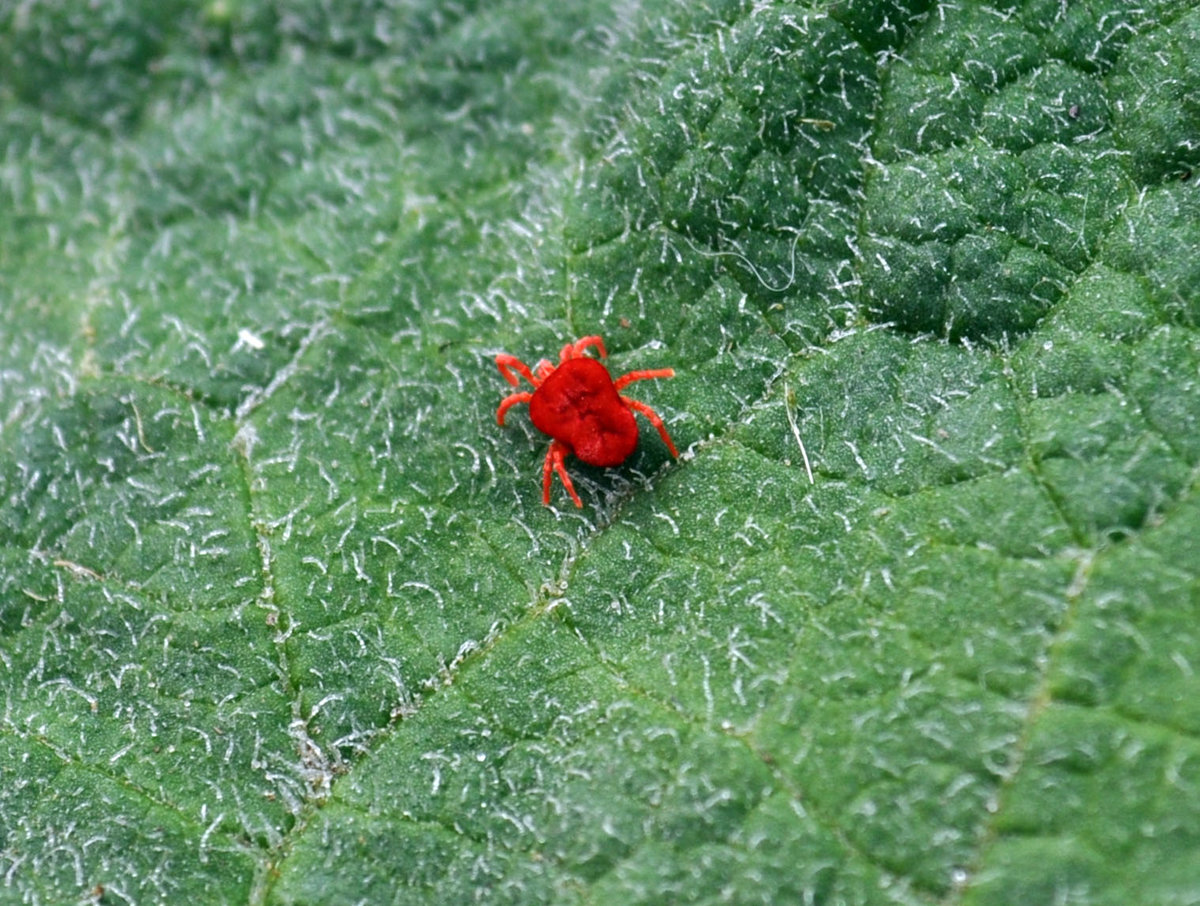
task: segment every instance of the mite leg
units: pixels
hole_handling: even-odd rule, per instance
[[[622,401],[631,409],[645,416],[657,430],[673,457],[678,458],[679,454],[668,433],[662,420],[653,409],[645,404],[621,395]]]
[[[668,378],[673,377],[675,373],[673,369],[669,368],[663,369],[641,370],[632,371],[620,376],[614,380],[614,387],[618,392],[630,383],[640,380],[659,378]]]
[[[543,504],[549,505],[553,474],[557,472],[565,488],[577,507],[582,508],[582,503],[565,468],[564,459],[567,453],[571,452],[570,446],[556,439],[552,442],[545,459],[543,473]]]
[[[540,381],[536,379],[528,366],[514,356],[507,354],[501,354],[496,356],[495,362],[502,376],[513,386],[518,385],[518,375],[522,376],[531,384],[536,387],[539,385]]]
[[[528,403],[532,398],[533,394],[529,392],[521,392],[506,397],[500,404],[497,411],[496,417],[498,425],[503,426],[507,411],[513,406],[522,403]]]
[[[563,347],[560,353],[560,363],[570,359],[582,357],[588,347],[594,347],[601,358],[606,358],[607,354],[602,338],[596,335],[592,335],[578,340]]]
[[[538,386],[543,381],[554,371],[556,366],[547,360],[542,358],[536,365],[534,369],[534,373],[537,379]]]

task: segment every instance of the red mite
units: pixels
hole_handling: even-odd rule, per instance
[[[628,383],[645,379],[674,377],[674,370],[669,368],[631,371],[614,380],[603,363],[584,354],[589,347],[594,347],[603,359],[607,354],[600,336],[588,336],[566,345],[561,350],[557,366],[543,358],[533,370],[514,356],[502,353],[495,358],[501,375],[513,386],[518,385],[518,375],[525,378],[535,391],[512,393],[501,402],[497,411],[497,423],[503,427],[507,411],[516,404],[529,402],[531,420],[535,427],[552,438],[543,467],[543,504],[549,504],[553,473],[557,473],[576,506],[583,507],[565,467],[564,458],[571,453],[586,464],[610,468],[624,462],[634,451],[638,438],[638,429],[633,412],[643,415],[655,426],[673,457],[679,455],[661,419],[649,406],[620,394]]]

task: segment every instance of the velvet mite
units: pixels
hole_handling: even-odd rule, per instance
[[[587,349],[594,348],[603,359],[607,354],[600,336],[588,336],[562,347],[557,366],[544,358],[532,369],[512,355],[500,354],[495,360],[500,373],[511,386],[517,386],[519,377],[524,377],[535,389],[531,392],[516,392],[502,400],[496,414],[497,423],[503,427],[507,410],[520,403],[528,403],[533,425],[552,438],[543,466],[543,503],[549,505],[553,474],[557,473],[576,506],[583,507],[565,467],[564,458],[571,453],[584,463],[600,467],[621,465],[633,452],[638,442],[638,429],[634,412],[644,415],[657,430],[673,457],[679,455],[661,419],[649,406],[621,394],[623,387],[637,380],[674,377],[674,372],[671,368],[632,371],[613,379],[608,370],[600,361],[585,354]]]

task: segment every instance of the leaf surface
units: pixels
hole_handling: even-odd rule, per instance
[[[5,142],[0,175],[0,827],[0,902],[395,903],[1194,903],[1200,901],[1200,495],[1200,200],[1193,175],[1200,153],[1200,6],[1183,0],[937,4],[921,1],[584,3],[128,3],[102,9],[80,2],[0,7],[0,114]],[[676,462],[645,421],[639,451],[616,470],[570,464],[582,511],[555,485],[551,508],[539,502],[545,442],[520,407],[498,428],[499,351],[536,361],[591,333],[605,336],[613,372],[672,367],[676,378],[633,383],[627,392],[660,412],[683,456]]]

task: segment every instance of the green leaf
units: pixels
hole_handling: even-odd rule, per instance
[[[925,0],[483,3],[214,0],[208,4],[70,1],[0,7],[0,650],[0,903],[455,903],[1186,904],[1200,899],[1200,257],[1200,4],[1183,0],[934,4]],[[539,495],[546,443],[520,406],[498,427],[500,351],[534,364],[577,337],[603,335],[614,371],[673,367],[675,379],[638,382],[630,391],[661,414],[683,455],[675,461],[652,429],[626,464],[607,471],[567,461],[585,506],[576,510],[556,479],[549,508]]]

